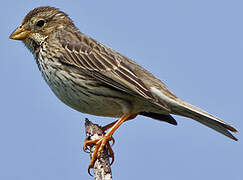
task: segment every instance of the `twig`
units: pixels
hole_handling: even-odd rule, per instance
[[[103,151],[101,154],[101,158],[96,160],[93,170],[94,172],[94,179],[97,180],[112,180],[112,176],[109,159],[109,154],[107,149],[105,147]],[[97,139],[103,136],[104,134],[104,133],[100,126],[91,122],[86,118],[85,121],[86,139],[91,140]],[[95,149],[95,146],[91,146],[90,149],[90,157],[92,157],[92,155]]]

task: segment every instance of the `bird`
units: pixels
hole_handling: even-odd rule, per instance
[[[46,82],[57,97],[64,103],[79,112],[99,116],[119,118],[118,120],[103,127],[103,131],[107,131],[102,138],[95,140],[90,140],[86,139],[84,143],[84,151],[88,146],[95,145],[95,149],[88,168],[93,168],[95,161],[99,158],[101,153],[106,146],[114,160],[114,154],[110,146],[109,141],[113,140],[112,136],[116,130],[123,122],[134,119],[136,116],[141,115],[169,123],[173,125],[177,125],[176,121],[172,115],[180,115],[194,120],[213,129],[237,142],[237,138],[231,133],[236,133],[237,129],[218,118],[197,107],[192,105],[181,99],[171,92],[165,84],[148,71],[134,61],[118,52],[106,46],[78,30],[69,16],[64,12],[55,7],[43,6],[31,10],[24,18],[22,22],[13,32],[10,36],[10,39],[17,40],[21,40],[33,55],[40,71]]]

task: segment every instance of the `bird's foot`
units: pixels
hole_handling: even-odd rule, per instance
[[[87,138],[84,142],[83,150],[86,152],[87,152],[88,146],[92,146],[95,145],[95,149],[92,156],[88,169],[88,173],[90,174],[90,169],[94,167],[95,161],[101,157],[101,153],[102,153],[105,147],[106,147],[109,153],[109,155],[111,158],[111,165],[114,161],[114,153],[109,142],[110,141],[112,141],[112,146],[114,143],[114,138],[113,138],[111,133],[107,132],[103,137],[93,140],[87,140]]]
[[[103,150],[105,147],[108,149],[109,155],[112,159],[111,164],[114,162],[114,153],[109,142],[110,141],[112,141],[112,144],[114,144],[114,140],[112,136],[113,134],[120,125],[125,121],[130,120],[136,117],[138,115],[136,114],[131,114],[127,113],[129,114],[124,114],[119,120],[112,123],[102,128],[103,130],[104,131],[108,129],[110,129],[103,137],[93,140],[89,140],[87,139],[85,140],[83,148],[85,152],[88,149],[87,146],[91,146],[95,145],[95,149],[92,156],[88,169],[89,175],[90,173],[90,169],[94,167],[95,161],[101,157],[101,154]]]

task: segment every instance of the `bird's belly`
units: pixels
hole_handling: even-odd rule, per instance
[[[88,83],[76,75],[76,77],[71,76],[66,72],[62,70],[60,70],[53,72],[49,71],[48,73],[46,70],[44,74],[42,71],[42,74],[47,83],[57,97],[64,103],[74,109],[80,112],[99,116],[118,117],[124,114],[124,109],[120,104],[128,104],[122,98],[116,97],[109,97],[103,93],[104,89],[100,87],[88,87],[84,85]],[[109,94],[106,89],[105,94]],[[112,92],[109,93],[112,95]]]
[[[107,100],[107,98],[103,97],[99,97],[98,99],[92,95],[92,96],[83,93],[82,90],[78,91],[78,90],[73,91],[73,90],[68,88],[66,89],[59,89],[53,88],[51,87],[56,96],[63,102],[67,105],[76,110],[80,112],[99,116],[118,117],[122,115],[123,113],[120,105],[114,101],[112,100]]]

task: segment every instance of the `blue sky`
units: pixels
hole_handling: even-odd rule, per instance
[[[90,157],[82,151],[82,145],[85,137],[84,126],[84,120],[87,116],[91,121],[104,125],[115,120],[110,118],[97,117],[77,112],[63,104],[56,98],[42,78],[31,54],[21,42],[11,40],[7,37],[21,22],[24,16],[32,9],[39,6],[48,5],[57,7],[69,14],[78,28],[83,32],[114,49],[131,58],[165,82],[170,89],[178,96],[187,101],[204,109],[236,127],[240,132],[236,135],[241,141],[235,142],[192,120],[186,118],[175,116],[178,122],[177,127],[140,116],[122,125],[114,135],[116,142],[113,148],[115,153],[115,162],[112,167],[114,179],[162,179],[173,180],[180,179],[225,179],[239,180],[243,179],[242,165],[243,159],[242,129],[243,125],[243,85],[242,81],[243,53],[243,1],[210,0],[198,1],[189,0],[155,1],[124,0],[120,1],[62,1],[54,2],[42,0],[30,1],[16,1],[11,0],[2,2],[0,7],[1,23],[0,34],[1,38],[0,69],[1,85],[0,92],[0,110],[1,114],[0,127],[0,179],[11,180],[49,180],[92,179],[87,172]]]

